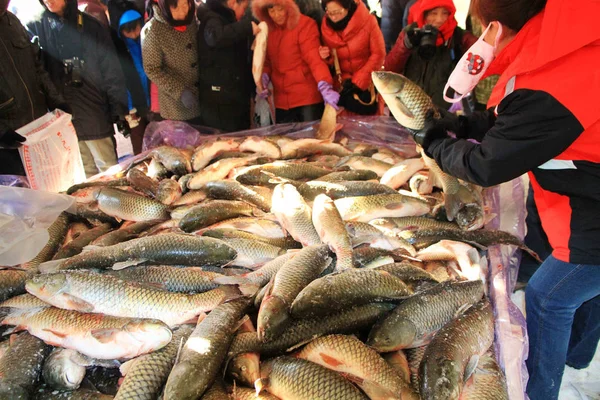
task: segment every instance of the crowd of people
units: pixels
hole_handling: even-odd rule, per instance
[[[355,0],[211,0],[198,4],[193,0],[97,0],[51,0],[39,0],[44,12],[35,21],[21,21],[7,9],[9,0],[0,0],[0,174],[25,174],[15,148],[26,139],[14,131],[55,108],[72,114],[87,176],[93,175],[116,163],[114,129],[130,135],[135,153],[141,151],[144,129],[150,121],[164,119],[183,121],[228,132],[251,128],[253,99],[272,99],[276,123],[318,120],[327,104],[347,115],[383,115],[384,104],[374,89],[371,72],[383,69],[403,74],[428,92],[442,118],[427,117],[425,129],[414,133],[415,141],[449,174],[479,185],[491,186],[528,173],[532,184],[530,216],[540,216],[529,228],[551,252],[527,285],[527,321],[530,344],[528,393],[531,399],[557,399],[565,363],[580,369],[590,364],[600,337],[600,268],[598,208],[600,109],[595,99],[600,89],[596,64],[600,63],[600,36],[593,22],[600,9],[597,0],[579,0],[576,7],[568,0],[472,0],[470,25],[478,36],[458,27],[453,0],[381,0],[381,18],[372,14],[367,1]],[[263,24],[269,28],[265,64],[258,86],[252,73],[252,44]],[[450,111],[469,93],[476,94],[463,107],[468,115],[458,117]]]
[[[476,38],[457,27],[452,0],[421,0],[410,7],[410,24],[402,31],[402,18],[405,4],[395,6],[394,13],[379,19],[368,8],[369,3],[357,0],[251,0],[207,0],[203,3],[188,0],[38,0],[43,10],[38,17],[20,21],[7,9],[9,0],[0,0],[3,9],[0,19],[4,73],[0,85],[0,140],[9,141],[2,151],[12,161],[0,167],[5,174],[24,174],[18,155],[14,148],[17,129],[55,108],[72,114],[86,175],[91,176],[117,163],[115,129],[131,137],[134,154],[141,152],[144,132],[149,122],[162,119],[182,121],[227,132],[251,129],[254,99],[268,99],[275,105],[272,120],[278,123],[312,121],[320,118],[327,103],[344,115],[383,115],[384,104],[373,87],[371,72],[384,68],[407,75],[425,89],[439,106],[449,108],[440,96],[446,80],[464,51]],[[265,63],[258,92],[252,73],[252,46],[262,21],[269,29]],[[386,55],[386,41],[380,27],[384,22],[400,32],[391,51]],[[17,67],[17,61],[26,55],[28,59]],[[26,105],[38,112],[26,112]]]

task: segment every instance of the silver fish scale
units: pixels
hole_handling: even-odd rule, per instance
[[[404,351],[406,355],[409,367],[410,373],[411,383],[411,387],[418,393],[420,389],[419,367],[425,353],[427,346],[420,347],[409,349],[405,349]]]
[[[135,359],[117,393],[114,400],[152,400],[156,399],[165,383],[172,368],[181,345],[185,342],[193,330],[193,327],[189,325],[182,325],[179,329],[174,332],[172,338],[171,342],[161,349],[149,354],[141,356]]]
[[[122,218],[136,220],[144,219],[143,220],[168,219],[168,206],[144,196],[111,188],[104,188],[99,191],[97,198],[98,204],[100,209],[110,215],[117,215]],[[127,215],[131,218],[126,218]]]
[[[3,397],[11,391],[15,397],[10,398],[22,398],[12,391],[32,389],[37,384],[45,357],[50,353],[51,347],[47,345],[41,340],[25,332],[18,335],[0,361],[0,397],[5,398],[10,397]]]
[[[272,369],[269,375],[269,384],[267,388],[273,394],[281,398],[293,398],[299,400],[365,400],[369,399],[347,380],[335,372],[316,364],[304,360],[287,357],[282,357],[272,361],[271,364]]]
[[[225,275],[196,268],[183,268],[171,266],[136,266],[117,271],[107,271],[104,275],[111,275],[123,280],[151,284],[166,290],[174,292],[195,292],[199,293],[214,289],[221,285],[212,282],[214,278],[226,276]]]

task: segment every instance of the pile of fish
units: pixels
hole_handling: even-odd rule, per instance
[[[296,399],[507,399],[506,382],[493,354],[494,324],[492,309],[486,297],[486,264],[480,253],[493,244],[510,244],[529,250],[515,237],[505,232],[481,230],[486,218],[480,189],[444,174],[430,158],[355,142],[279,137],[216,138],[188,151],[165,146],[153,150],[117,175],[77,185],[67,191],[77,203],[49,227],[50,241],[35,259],[19,267],[0,270],[0,294],[6,340],[0,344],[0,399]]]

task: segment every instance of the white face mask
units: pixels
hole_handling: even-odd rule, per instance
[[[461,101],[468,93],[472,91],[481,79],[484,74],[495,57],[495,51],[503,31],[501,23],[497,22],[499,28],[495,40],[494,47],[483,40],[492,25],[490,23],[477,41],[465,52],[450,76],[444,89],[443,96],[444,100],[450,103],[455,103]],[[458,97],[452,98],[448,98],[447,93],[449,88],[453,89]]]

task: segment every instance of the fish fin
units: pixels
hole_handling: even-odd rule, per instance
[[[415,116],[410,110],[408,106],[398,97],[396,97],[396,101],[397,100],[395,103],[403,114],[408,117],[411,118],[415,119]]]
[[[50,329],[42,329],[42,331],[48,332],[60,338],[64,338],[68,336],[66,335],[68,334],[60,332]]]
[[[106,368],[118,368],[122,365],[120,361],[116,360],[104,360],[91,358],[87,357],[89,358],[87,365],[77,363],[82,366],[88,367],[92,366],[96,366]]]
[[[49,261],[39,264],[38,269],[42,274],[47,274],[49,273],[58,272],[60,269],[61,264],[66,260],[64,259],[60,259],[58,260],[53,260]]]
[[[453,221],[457,215],[463,203],[457,193],[451,194],[444,193],[444,203],[447,217],[448,221]]]
[[[179,361],[182,349],[184,345],[184,337],[180,338],[180,342],[178,348],[178,349],[175,360],[173,365],[176,365]],[[203,312],[204,316],[200,317],[199,315],[199,321],[203,320],[206,316],[205,312],[204,314]]]
[[[133,260],[123,261],[115,263],[112,268],[114,270],[121,270],[129,267],[138,265],[147,261],[148,260],[142,259],[135,259]]]
[[[82,253],[98,250],[102,249],[106,246],[101,246],[89,244],[89,245],[84,246],[82,249]]]
[[[244,285],[252,283],[246,278],[242,276],[220,276],[213,279],[212,278],[212,282],[217,284],[224,285]]]
[[[394,392],[393,391],[382,386],[376,382],[372,380],[366,379],[350,374],[346,373],[342,373],[342,376],[359,386],[366,394],[367,392],[369,398],[374,399],[393,399],[398,398],[399,394]],[[403,399],[406,397],[399,397]]]
[[[74,310],[81,312],[90,313],[95,309],[94,305],[82,299],[67,293],[62,293],[61,295],[65,300],[67,307]]]
[[[21,326],[13,326],[15,327],[8,328],[2,335],[2,336],[6,336],[11,335],[14,333],[24,330],[25,328]]]
[[[531,255],[534,259],[540,263],[544,262],[543,261],[537,253],[533,250],[524,244],[523,244],[519,246],[520,249],[526,252]]]
[[[217,288],[223,292],[224,296],[222,303],[226,303],[233,300],[237,299],[241,297],[245,297],[241,291],[237,286],[223,286],[219,288]]]
[[[269,378],[259,378],[254,382],[257,397],[259,396],[262,391],[269,387]]]
[[[125,362],[120,365],[119,369],[122,376],[126,376],[131,369],[139,359],[140,358],[135,358]]]
[[[473,355],[469,360],[465,369],[463,382],[469,381],[468,380],[474,372],[476,368],[479,361],[480,356],[478,355]]]
[[[252,216],[260,218],[264,217],[267,213],[266,212],[261,210],[257,208],[253,208],[252,212]]]
[[[286,352],[291,352],[309,343],[318,337],[318,335],[314,335],[311,338],[300,342],[286,349]]]
[[[460,316],[465,313],[468,309],[472,307],[472,305],[467,303],[468,304],[464,304],[457,309],[454,315],[454,318],[456,318]]]
[[[334,367],[334,368],[344,364],[345,363],[341,361],[324,353],[319,353],[319,357],[329,366]]]
[[[368,381],[363,378],[358,376],[350,373],[344,372],[340,372],[340,374],[350,381],[362,387],[365,382],[367,382]]]
[[[247,314],[239,320],[235,327],[234,331],[238,331],[246,322],[250,320],[250,318]]]
[[[91,331],[90,332],[90,333],[98,342],[103,343],[107,343],[111,342],[119,331],[118,329],[96,329]]]
[[[16,266],[0,266],[0,271],[3,270],[7,270],[24,271],[28,271],[27,269]]]
[[[405,204],[401,202],[393,202],[385,205],[385,209],[392,210],[396,210],[401,209],[406,206],[405,205]]]

